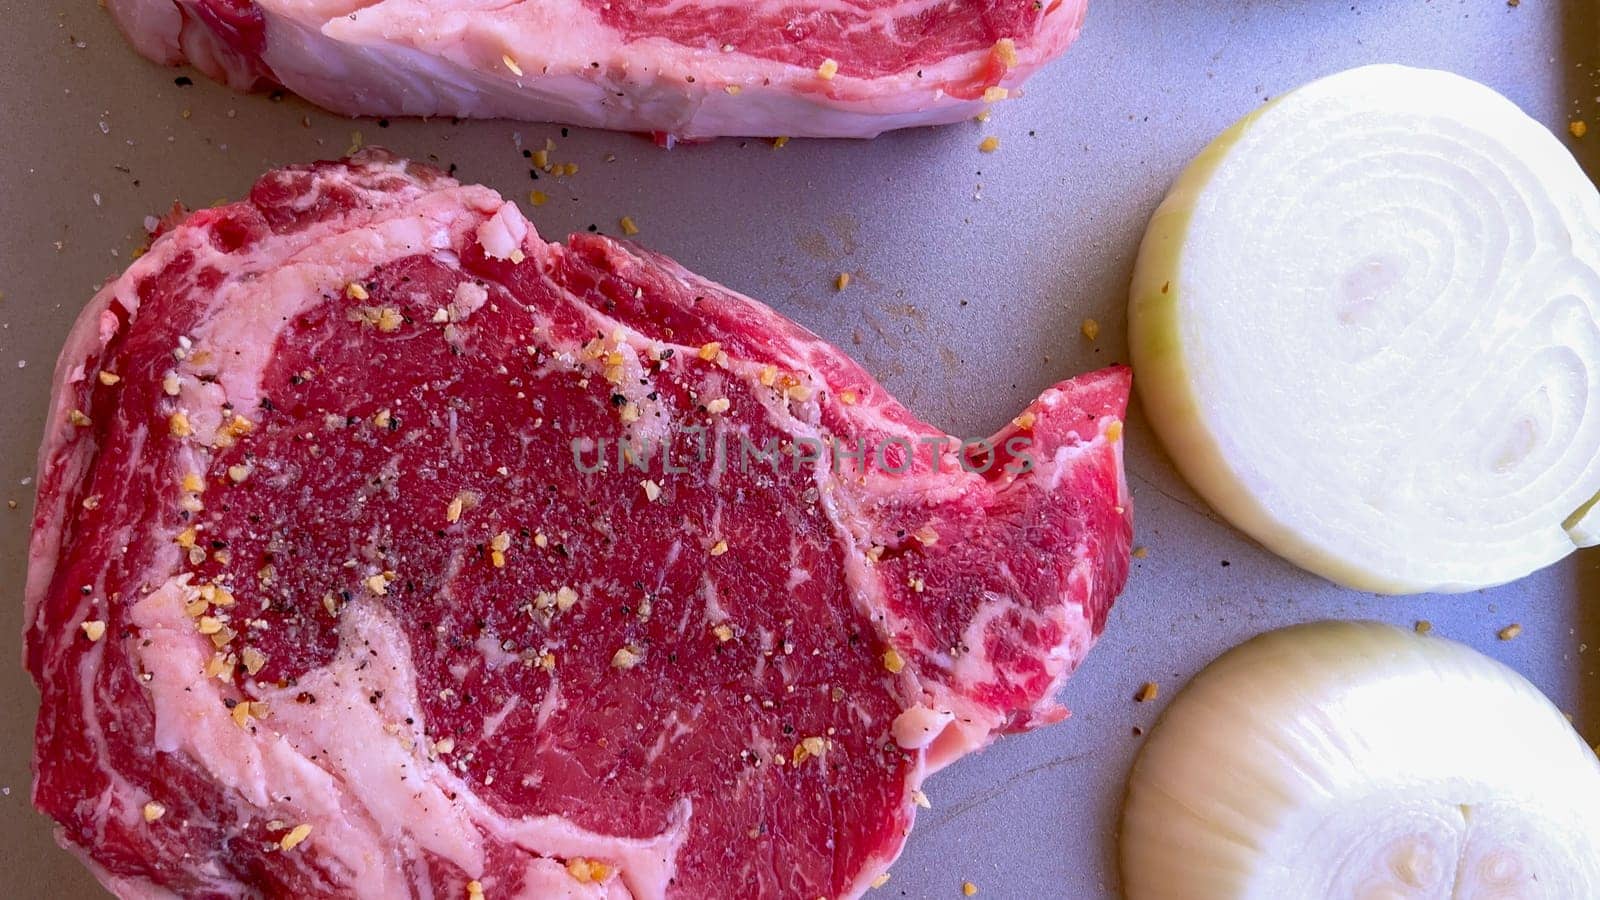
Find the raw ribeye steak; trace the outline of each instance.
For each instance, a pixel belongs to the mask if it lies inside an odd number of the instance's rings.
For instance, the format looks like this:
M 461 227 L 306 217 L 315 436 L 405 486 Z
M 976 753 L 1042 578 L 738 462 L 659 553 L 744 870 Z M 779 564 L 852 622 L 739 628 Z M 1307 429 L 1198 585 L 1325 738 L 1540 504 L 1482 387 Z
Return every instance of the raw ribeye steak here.
M 107 0 L 129 40 L 146 56 L 169 65 L 187 62 L 241 90 L 281 85 L 328 109 L 352 115 L 439 115 L 548 121 L 693 138 L 728 135 L 870 137 L 889 129 L 960 121 L 1005 95 L 1076 40 L 1088 0 L 868 0 L 849 4 L 732 0 L 505 0 Z
M 425 168 L 372 151 L 350 160 L 272 171 L 243 202 L 194 212 L 96 296 L 64 348 L 44 446 L 26 602 L 26 661 L 41 690 L 34 800 L 108 887 L 124 896 L 240 897 L 829 898 L 856 896 L 894 860 L 908 834 L 923 778 L 998 734 L 1064 718 L 1052 695 L 1090 646 L 1126 576 L 1131 528 L 1119 443 L 1130 374 L 1112 368 L 1052 387 L 987 446 L 960 446 L 911 415 L 845 355 L 769 309 L 637 248 L 594 234 L 546 245 L 513 203 Z

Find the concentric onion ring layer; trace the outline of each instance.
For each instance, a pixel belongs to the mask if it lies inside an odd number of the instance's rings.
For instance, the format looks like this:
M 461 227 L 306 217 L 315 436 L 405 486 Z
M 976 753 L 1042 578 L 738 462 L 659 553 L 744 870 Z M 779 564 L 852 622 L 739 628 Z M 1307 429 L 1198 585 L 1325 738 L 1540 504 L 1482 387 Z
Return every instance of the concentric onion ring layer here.
M 1552 134 L 1489 88 L 1447 73 L 1379 65 L 1342 73 L 1288 94 L 1223 135 L 1182 177 L 1153 221 L 1141 253 L 1130 308 L 1135 366 L 1152 419 L 1185 474 L 1219 511 L 1278 553 L 1337 582 L 1377 591 L 1466 590 L 1513 580 L 1564 556 L 1594 536 L 1574 515 L 1600 491 L 1600 196 Z
M 1557 900 L 1600 897 L 1600 761 L 1554 705 L 1517 673 L 1466 646 L 1372 622 L 1319 622 L 1271 632 L 1230 651 L 1202 672 L 1172 703 L 1142 750 L 1130 780 L 1120 839 L 1127 900 L 1481 900 L 1512 897 Z

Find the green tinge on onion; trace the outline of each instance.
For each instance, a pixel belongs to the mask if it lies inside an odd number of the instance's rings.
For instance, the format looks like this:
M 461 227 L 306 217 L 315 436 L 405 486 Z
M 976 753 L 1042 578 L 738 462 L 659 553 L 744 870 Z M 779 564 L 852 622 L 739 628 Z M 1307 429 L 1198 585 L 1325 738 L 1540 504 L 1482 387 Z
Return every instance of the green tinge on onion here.
M 1230 651 L 1207 668 L 1177 697 L 1149 738 L 1132 772 L 1120 836 L 1123 877 L 1127 900 L 1389 900 L 1521 898 L 1559 900 L 1600 897 L 1600 761 L 1551 702 L 1517 673 L 1465 646 L 1376 623 L 1323 622 L 1271 632 Z
M 1226 518 L 1289 560 L 1345 585 L 1382 592 L 1468 590 L 1513 580 L 1600 540 L 1600 514 L 1585 516 L 1600 484 L 1600 195 L 1556 137 L 1492 90 L 1455 74 L 1375 65 L 1334 75 L 1281 97 L 1220 136 L 1182 175 L 1148 227 L 1132 288 L 1129 325 L 1137 381 L 1152 421 L 1186 479 Z

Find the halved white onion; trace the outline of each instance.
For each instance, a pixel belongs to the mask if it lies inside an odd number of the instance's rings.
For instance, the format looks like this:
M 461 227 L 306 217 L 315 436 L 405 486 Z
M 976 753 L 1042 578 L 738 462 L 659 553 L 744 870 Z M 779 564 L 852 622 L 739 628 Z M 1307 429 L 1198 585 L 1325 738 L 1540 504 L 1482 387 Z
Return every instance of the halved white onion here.
M 1194 679 L 1166 710 L 1133 768 L 1122 822 L 1121 859 L 1127 900 L 1375 900 L 1600 897 L 1600 760 L 1543 694 L 1512 670 L 1460 644 L 1371 622 L 1322 622 L 1270 632 L 1226 653 Z
M 1138 386 L 1151 419 L 1182 473 L 1221 514 L 1280 555 L 1342 584 L 1383 593 L 1468 590 L 1513 580 L 1600 539 L 1600 514 L 1578 515 L 1600 490 L 1600 197 L 1556 137 L 1488 87 L 1445 72 L 1376 65 L 1334 75 L 1281 97 L 1223 134 L 1187 169 L 1156 213 L 1142 246 L 1131 294 L 1130 335 Z

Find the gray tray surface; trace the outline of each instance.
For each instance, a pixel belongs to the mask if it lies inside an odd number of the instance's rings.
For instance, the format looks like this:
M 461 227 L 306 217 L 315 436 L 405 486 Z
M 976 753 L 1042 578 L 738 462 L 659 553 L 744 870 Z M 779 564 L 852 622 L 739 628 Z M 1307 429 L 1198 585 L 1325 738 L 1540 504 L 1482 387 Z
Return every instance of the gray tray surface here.
M 1596 0 L 1376 0 L 1097 0 L 1082 41 L 988 122 L 890 135 L 869 143 L 724 141 L 665 152 L 636 137 L 505 122 L 343 120 L 291 99 L 237 95 L 198 76 L 191 88 L 129 51 L 103 11 L 83 0 L 0 1 L 0 138 L 8 161 L 0 166 L 0 579 L 9 613 L 0 623 L 0 894 L 41 898 L 94 897 L 100 892 L 27 803 L 35 693 L 16 663 L 35 455 L 55 352 L 81 304 L 143 244 L 142 220 L 179 199 L 194 207 L 241 195 L 259 172 L 276 165 L 341 155 L 358 141 L 457 166 L 459 175 L 524 199 L 533 186 L 518 148 L 556 140 L 555 158 L 581 164 L 576 178 L 538 183 L 552 200 L 529 214 L 548 238 L 633 216 L 641 243 L 770 304 L 850 352 L 925 418 L 961 436 L 990 434 L 1044 387 L 1071 374 L 1127 358 L 1123 309 L 1134 253 L 1148 217 L 1177 171 L 1217 132 L 1267 99 L 1317 76 L 1362 63 L 1389 61 L 1451 69 L 1499 89 L 1568 141 L 1592 175 L 1600 174 L 1600 15 Z M 1115 820 L 1123 782 L 1140 737 L 1182 683 L 1221 651 L 1268 627 L 1326 617 L 1371 617 L 1408 625 L 1418 618 L 1517 667 L 1570 712 L 1592 743 L 1600 735 L 1600 557 L 1589 552 L 1508 587 L 1455 597 L 1379 598 L 1340 589 L 1286 565 L 1216 519 L 1176 475 L 1135 409 L 1127 434 L 1139 543 L 1145 547 L 1102 641 L 1064 693 L 1075 715 L 1064 725 L 1007 739 L 934 778 L 931 801 L 881 897 L 954 898 L 968 879 L 988 898 L 1115 897 Z M 1145 680 L 1164 688 L 1156 703 L 1132 701 Z M 1525 629 L 1514 642 L 1498 642 L 1495 632 L 1514 621 Z M 1587 140 L 1566 135 L 1573 117 L 1591 122 Z M 1079 335 L 1083 318 L 1101 323 L 1097 342 Z M 985 134 L 1001 137 L 999 153 L 977 152 Z M 830 285 L 843 270 L 854 280 L 842 294 Z

